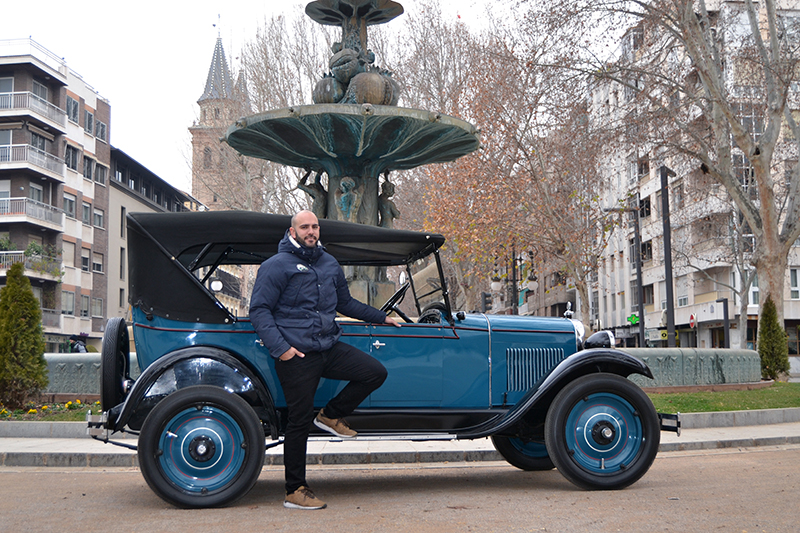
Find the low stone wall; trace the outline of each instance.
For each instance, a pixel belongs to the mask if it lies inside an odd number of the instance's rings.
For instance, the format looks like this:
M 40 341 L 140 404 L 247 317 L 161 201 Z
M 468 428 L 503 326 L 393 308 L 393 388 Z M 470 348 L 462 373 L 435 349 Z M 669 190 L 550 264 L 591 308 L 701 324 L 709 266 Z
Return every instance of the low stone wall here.
M 81 399 L 85 395 L 92 397 L 100 394 L 101 370 L 101 354 L 97 352 L 87 353 L 46 353 L 45 358 L 47 363 L 49 382 L 47 389 L 42 394 L 46 397 L 51 396 L 57 401 L 61 401 L 59 395 L 65 394 L 69 395 L 71 400 L 73 395 Z M 131 367 L 131 375 L 134 379 L 140 374 L 135 352 L 130 355 Z
M 676 387 L 741 383 L 756 383 L 761 381 L 760 359 L 758 353 L 752 350 L 727 349 L 661 348 L 628 348 L 622 350 L 642 360 L 650 367 L 655 379 L 651 380 L 639 375 L 631 375 L 630 379 L 642 387 Z M 99 395 L 101 376 L 100 353 L 45 353 L 49 374 L 49 385 L 43 395 L 58 399 L 64 394 L 81 398 L 85 395 Z M 135 379 L 140 373 L 135 353 L 131 353 L 131 376 Z
M 657 348 L 627 348 L 623 351 L 644 361 L 652 371 L 654 380 L 638 375 L 633 375 L 629 378 L 642 387 L 672 387 L 718 385 L 734 383 L 756 383 L 761 381 L 761 366 L 759 354 L 755 350 L 732 349 Z

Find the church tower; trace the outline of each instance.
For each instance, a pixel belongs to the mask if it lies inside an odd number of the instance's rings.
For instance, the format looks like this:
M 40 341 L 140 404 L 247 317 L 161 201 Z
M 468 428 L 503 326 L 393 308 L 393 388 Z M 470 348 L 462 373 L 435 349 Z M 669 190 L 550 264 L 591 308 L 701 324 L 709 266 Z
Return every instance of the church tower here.
M 250 115 L 250 105 L 243 73 L 239 75 L 236 84 L 233 83 L 221 38 L 218 36 L 208 73 L 204 91 L 197 102 L 200 109 L 199 119 L 189 129 L 192 136 L 192 195 L 212 210 L 242 208 L 236 205 L 235 191 L 231 190 L 232 183 L 226 183 L 225 177 L 231 171 L 235 171 L 236 152 L 220 141 L 227 129 L 240 117 Z

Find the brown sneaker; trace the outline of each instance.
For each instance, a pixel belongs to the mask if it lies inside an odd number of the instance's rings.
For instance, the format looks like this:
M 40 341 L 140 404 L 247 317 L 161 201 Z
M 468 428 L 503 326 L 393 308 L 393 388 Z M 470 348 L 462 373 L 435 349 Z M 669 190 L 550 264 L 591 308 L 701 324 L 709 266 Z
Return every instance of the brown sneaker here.
M 284 503 L 284 507 L 293 509 L 312 510 L 322 509 L 326 508 L 327 504 L 316 497 L 310 488 L 305 486 L 301 486 L 294 492 L 286 495 Z
M 331 419 L 324 416 L 324 410 L 320 410 L 317 416 L 314 420 L 314 424 L 318 427 L 335 435 L 342 438 L 352 438 L 357 436 L 357 432 L 350 428 L 344 419 Z

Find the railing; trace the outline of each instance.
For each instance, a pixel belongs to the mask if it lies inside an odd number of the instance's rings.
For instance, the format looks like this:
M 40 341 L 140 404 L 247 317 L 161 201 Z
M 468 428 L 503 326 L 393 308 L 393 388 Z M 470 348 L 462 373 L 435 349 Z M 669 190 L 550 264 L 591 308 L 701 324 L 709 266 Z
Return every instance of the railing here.
M 63 160 L 30 145 L 2 145 L 0 148 L 0 163 L 16 163 L 27 162 L 62 176 L 64 175 L 64 164 Z
M 61 262 L 60 258 L 49 256 L 26 256 L 24 251 L 0 251 L 0 270 L 8 270 L 14 263 L 23 263 L 26 270 L 50 275 L 56 277 L 60 277 L 61 273 Z
M 62 127 L 66 125 L 66 112 L 60 108 L 36 95 L 30 92 L 15 92 L 13 93 L 0 93 L 0 110 L 30 110 L 58 124 Z
M 25 215 L 29 217 L 51 223 L 59 226 L 63 224 L 63 210 L 28 198 L 4 198 L 0 200 L 0 219 L 3 216 Z

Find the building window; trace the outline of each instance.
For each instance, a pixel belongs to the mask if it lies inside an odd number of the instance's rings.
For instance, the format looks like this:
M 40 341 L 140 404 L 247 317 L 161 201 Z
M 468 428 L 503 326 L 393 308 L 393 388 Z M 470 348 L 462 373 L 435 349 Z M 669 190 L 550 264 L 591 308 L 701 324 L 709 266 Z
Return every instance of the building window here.
M 763 134 L 765 125 L 765 110 L 763 104 L 739 103 L 732 106 L 735 114 L 737 115 L 743 127 L 752 137 L 754 142 L 758 142 L 759 138 Z
M 90 135 L 93 135 L 94 131 L 94 116 L 92 112 L 85 110 L 84 130 Z
M 119 307 L 122 308 L 126 308 L 127 304 L 125 296 L 125 289 L 120 287 L 119 292 Z
M 74 292 L 68 291 L 62 291 L 62 314 L 67 315 L 73 316 L 75 313 L 75 296 Z
M 93 222 L 94 226 L 100 228 L 104 228 L 104 211 L 100 209 L 95 209 L 94 212 L 94 218 Z
M 30 199 L 43 204 L 43 187 L 33 183 L 30 183 L 29 196 Z
M 203 157 L 204 164 L 204 168 L 208 169 L 212 167 L 213 162 L 212 161 L 212 153 L 211 149 L 207 147 L 207 148 L 204 149 L 204 159 Z
M 119 260 L 120 264 L 120 280 L 125 280 L 126 266 L 126 252 L 125 248 L 120 248 L 120 256 Z
M 650 261 L 653 259 L 652 241 L 648 241 L 641 244 L 641 256 L 643 262 Z
M 638 281 L 633 279 L 630 283 L 631 301 L 631 312 L 638 312 Z
M 115 169 L 114 178 L 117 182 L 124 183 L 125 179 L 126 168 L 120 165 L 117 165 Z
M 96 317 L 101 318 L 103 317 L 103 299 L 99 298 L 92 298 L 92 317 Z
M 650 178 L 650 172 L 649 157 L 646 156 L 637 160 L 636 174 L 638 181 L 646 180 Z
M 639 210 L 640 218 L 649 218 L 651 215 L 651 201 L 649 196 L 640 201 Z
M 104 272 L 103 264 L 104 266 L 103 259 L 103 254 L 94 253 L 92 257 L 92 268 L 93 272 L 100 273 Z
M 756 272 L 753 278 L 750 289 L 749 300 L 749 305 L 760 305 L 760 295 L 758 283 L 758 277 Z
M 31 140 L 30 142 L 31 146 L 46 153 L 48 147 L 47 143 L 50 142 L 45 137 L 36 133 L 31 133 Z
M 102 142 L 107 142 L 107 126 L 103 121 L 96 120 L 95 124 L 95 137 L 99 140 L 104 141 Z
M 46 86 L 36 81 L 33 81 L 32 90 L 33 94 L 45 101 L 48 101 L 48 90 Z
M 67 95 L 67 115 L 69 120 L 77 124 L 79 121 L 79 102 Z
M 90 297 L 87 295 L 81 295 L 80 300 L 80 316 L 87 318 L 89 317 L 90 309 Z
M 83 203 L 82 208 L 82 222 L 87 225 L 91 225 L 91 218 L 92 208 L 91 204 Z
M 65 153 L 65 163 L 68 168 L 77 172 L 78 168 L 78 163 L 80 152 L 78 149 L 70 145 L 67 145 Z
M 679 210 L 683 208 L 684 202 L 684 198 L 683 185 L 682 181 L 679 181 L 673 185 L 672 190 L 672 200 L 671 207 L 675 210 Z
M 91 253 L 89 249 L 83 248 L 81 250 L 81 270 L 86 272 L 90 272 L 90 255 Z
M 645 305 L 654 305 L 654 285 L 650 284 L 643 287 L 643 297 Z
M 732 164 L 734 174 L 741 185 L 745 192 L 751 200 L 758 200 L 758 191 L 755 179 L 755 172 L 754 168 L 747 158 L 742 154 L 733 153 L 732 156 Z
M 84 157 L 83 162 L 83 174 L 84 178 L 89 180 L 93 180 L 94 160 L 88 157 Z
M 125 207 L 121 207 L 121 213 L 120 211 L 121 216 L 120 221 L 120 237 L 125 240 L 126 234 L 126 209 Z
M 71 218 L 75 218 L 76 214 L 76 196 L 68 193 L 64 193 L 64 204 L 63 208 L 65 215 Z
M 800 275 L 800 269 L 794 268 L 790 270 L 790 289 L 791 299 L 795 300 L 800 298 L 800 285 L 799 281 Z
M 107 168 L 101 165 L 96 164 L 95 168 L 94 177 L 94 182 L 104 185 L 106 182 Z
M 688 296 L 679 296 L 677 299 L 677 306 L 679 307 L 683 307 L 688 306 Z

